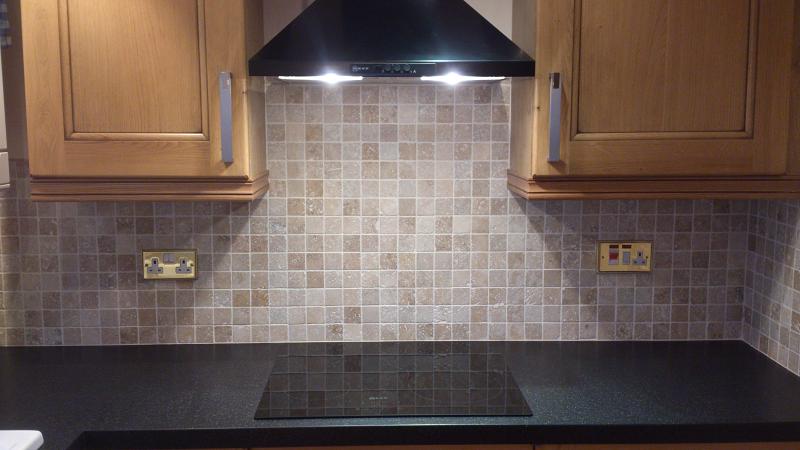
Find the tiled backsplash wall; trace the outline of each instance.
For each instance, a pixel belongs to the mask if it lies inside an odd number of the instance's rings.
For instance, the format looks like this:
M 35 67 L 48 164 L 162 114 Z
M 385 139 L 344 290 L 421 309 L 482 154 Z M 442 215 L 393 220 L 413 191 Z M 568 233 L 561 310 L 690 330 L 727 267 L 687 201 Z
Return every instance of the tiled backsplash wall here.
M 748 266 L 744 323 L 744 337 L 746 341 L 795 373 L 800 375 L 800 363 L 798 353 L 800 349 L 800 200 L 786 201 L 754 201 L 751 206 Z
M 1 201 L 2 300 L 0 318 L 0 342 L 9 345 L 372 340 L 489 339 L 691 339 L 741 338 L 749 203 L 717 201 L 522 201 L 505 188 L 509 153 L 509 87 L 508 83 L 452 87 L 400 84 L 335 86 L 271 85 L 268 94 L 268 148 L 271 191 L 267 197 L 251 203 L 32 203 L 27 200 L 24 161 L 13 165 L 14 187 Z M 138 251 L 150 247 L 197 247 L 201 279 L 194 282 L 143 282 L 139 274 Z M 596 274 L 596 239 L 648 239 L 654 241 L 655 261 L 653 274 Z

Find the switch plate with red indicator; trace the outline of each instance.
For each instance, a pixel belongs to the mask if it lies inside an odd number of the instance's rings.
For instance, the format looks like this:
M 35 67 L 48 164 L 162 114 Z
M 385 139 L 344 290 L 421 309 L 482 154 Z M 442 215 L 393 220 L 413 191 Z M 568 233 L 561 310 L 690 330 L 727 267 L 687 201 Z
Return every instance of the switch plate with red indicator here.
M 610 244 L 608 252 L 608 265 L 619 265 L 619 250 L 620 246 L 617 244 Z
M 645 241 L 600 241 L 598 244 L 598 272 L 651 272 L 652 243 Z

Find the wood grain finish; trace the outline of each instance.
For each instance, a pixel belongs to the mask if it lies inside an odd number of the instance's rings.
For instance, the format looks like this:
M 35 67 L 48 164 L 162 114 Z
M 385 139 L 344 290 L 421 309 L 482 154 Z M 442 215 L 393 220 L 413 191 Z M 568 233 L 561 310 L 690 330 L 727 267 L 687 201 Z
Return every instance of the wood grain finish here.
M 202 180 L 149 180 L 145 181 L 133 179 L 84 179 L 70 180 L 48 179 L 31 179 L 31 199 L 37 201 L 130 201 L 134 200 L 155 201 L 211 200 L 248 201 L 258 198 L 268 190 L 268 173 L 265 172 L 262 176 L 252 181 L 221 181 L 212 179 Z
M 108 186 L 116 182 L 125 187 L 127 199 L 136 199 L 136 189 L 140 189 L 142 199 L 184 197 L 189 193 L 171 190 L 173 185 L 187 186 L 193 180 L 199 190 L 211 183 L 218 183 L 208 198 L 216 198 L 240 184 L 250 197 L 263 190 L 252 186 L 267 173 L 263 129 L 263 87 L 248 88 L 247 53 L 262 36 L 260 0 L 160 0 L 107 2 L 98 0 L 31 0 L 22 3 L 22 14 L 30 167 L 33 199 L 52 199 L 56 194 L 42 187 L 71 184 L 70 199 L 81 199 L 81 184 L 88 200 L 97 198 L 99 186 Z M 218 74 L 222 71 L 232 72 L 233 164 L 224 164 L 221 159 Z M 241 198 L 241 191 L 232 190 L 230 197 Z M 120 67 L 133 67 L 121 74 Z M 203 198 L 202 190 L 193 198 Z
M 207 112 L 204 96 L 206 77 L 202 57 L 205 53 L 204 40 L 200 39 L 203 25 L 203 3 L 196 0 L 126 0 L 111 2 L 104 0 L 62 0 L 59 5 L 62 16 L 61 42 L 67 45 L 67 51 L 62 51 L 62 73 L 66 80 L 65 92 L 71 93 L 71 104 L 65 103 L 65 112 L 72 113 L 73 131 L 81 133 L 203 133 L 203 117 Z
M 572 39 L 574 17 L 570 5 L 574 0 L 563 1 L 555 0 L 536 0 L 537 8 L 535 18 L 547 17 L 547 20 L 538 20 L 535 26 L 529 28 L 537 31 L 534 40 L 536 49 L 535 90 L 535 104 L 533 117 L 534 139 L 534 151 L 531 168 L 526 174 L 548 175 L 552 174 L 557 175 L 563 173 L 566 167 L 562 162 L 551 164 L 547 162 L 549 139 L 549 74 L 555 72 L 561 73 L 562 84 L 572 65 Z M 568 148 L 564 148 L 565 139 L 568 139 L 569 133 L 564 121 L 565 114 L 569 112 L 568 104 L 569 94 L 567 88 L 569 84 L 562 85 L 562 108 L 561 127 L 562 157 L 568 158 Z
M 247 86 L 245 95 L 247 118 L 247 141 L 246 148 L 249 149 L 249 168 L 251 179 L 259 178 L 267 173 L 266 128 L 266 79 L 262 77 L 252 77 L 246 80 Z
M 535 146 L 536 133 L 541 131 L 535 126 L 540 120 L 537 116 L 538 112 L 535 107 L 538 103 L 536 96 L 537 78 L 524 77 L 512 78 L 510 146 L 510 167 L 519 169 L 524 174 L 529 174 L 533 170 L 532 161 L 532 150 Z M 536 26 L 536 2 L 528 0 L 513 0 L 512 27 L 512 40 L 531 57 L 536 59 L 536 31 L 531 27 Z
M 704 132 L 723 131 L 745 131 L 745 110 L 752 96 L 752 75 L 747 68 L 755 63 L 755 47 L 750 45 L 757 29 L 758 3 L 754 0 L 606 0 L 578 2 L 580 18 L 576 20 L 579 45 L 577 81 L 577 133 L 609 133 L 692 132 L 699 138 Z
M 800 448 L 800 442 L 772 442 L 766 443 L 763 442 L 759 443 L 697 443 L 675 444 L 572 444 L 550 445 L 537 445 L 535 450 L 795 450 Z
M 526 444 L 497 444 L 477 445 L 466 444 L 462 445 L 378 445 L 356 446 L 328 446 L 306 447 L 288 447 L 264 448 L 255 448 L 250 450 L 348 450 L 448 450 L 533 450 L 533 446 Z
M 508 179 L 508 187 L 514 194 L 530 199 L 560 199 L 564 200 L 581 199 L 733 199 L 800 198 L 800 176 L 790 177 L 749 177 L 707 178 L 673 177 L 651 178 L 624 177 L 599 179 L 590 177 L 536 178 L 523 178 L 509 172 Z
M 509 185 L 512 192 L 531 198 L 749 198 L 796 196 L 800 189 L 800 129 L 797 125 L 800 83 L 797 64 L 798 38 L 796 25 L 800 0 L 739 0 L 721 5 L 719 0 L 648 0 L 641 2 L 622 0 L 536 0 L 533 15 L 515 4 L 515 21 L 518 10 L 537 24 L 523 27 L 527 41 L 515 35 L 515 41 L 535 45 L 537 77 L 531 89 L 512 90 L 513 117 Z M 565 85 L 562 97 L 561 162 L 547 162 L 549 85 L 547 79 L 550 72 L 560 72 Z M 624 92 L 615 77 L 633 82 L 636 66 L 642 79 L 633 88 L 634 96 Z M 723 59 L 710 56 L 697 74 L 691 68 L 715 47 L 723 54 L 737 54 Z M 726 66 L 732 73 L 697 82 L 698 74 L 723 73 Z M 534 107 L 526 109 L 514 103 L 534 98 Z M 682 24 L 685 36 L 671 37 Z M 532 137 L 514 128 L 522 127 L 532 130 Z M 710 92 L 694 92 L 711 84 Z M 649 22 L 652 33 L 639 25 Z M 619 55 L 611 54 L 617 46 Z
M 793 5 L 790 0 L 748 1 L 746 5 L 735 3 L 730 7 L 715 0 L 697 0 L 685 5 L 679 0 L 650 0 L 626 5 L 626 10 L 614 10 L 614 21 L 623 24 L 644 20 L 657 30 L 623 27 L 625 35 L 604 46 L 593 44 L 617 33 L 594 34 L 586 43 L 581 38 L 583 28 L 590 29 L 608 21 L 604 14 L 596 12 L 598 6 L 625 0 L 583 1 L 557 3 L 565 15 L 572 15 L 573 33 L 561 40 L 565 53 L 573 52 L 571 69 L 564 71 L 565 98 L 563 124 L 567 135 L 562 135 L 566 163 L 559 174 L 580 175 L 730 175 L 779 174 L 785 173 L 789 101 L 787 96 L 791 50 L 791 21 Z M 615 96 L 602 83 L 589 81 L 582 87 L 584 67 L 594 68 L 598 65 L 631 67 L 616 74 L 626 86 L 607 83 L 618 92 Z M 662 35 L 665 49 L 628 52 L 631 43 Z M 635 66 L 641 71 L 640 77 L 646 80 L 651 69 L 656 79 L 650 87 L 637 88 Z M 665 11 L 654 18 L 648 17 L 650 1 L 666 4 Z M 752 61 L 756 96 L 749 101 L 751 78 L 748 63 Z M 654 68 L 663 63 L 667 74 L 660 81 Z M 702 56 L 712 53 L 728 56 L 723 60 Z M 667 20 L 664 31 L 658 30 L 657 19 Z M 745 99 L 743 104 L 729 104 L 731 97 Z M 611 115 L 623 116 L 622 122 L 604 118 Z M 588 134 L 584 133 L 582 118 L 590 125 Z M 748 103 L 753 103 L 753 112 L 742 111 Z M 696 79 L 692 73 L 717 77 Z M 716 30 L 710 40 L 705 28 Z M 692 12 L 705 14 L 704 18 L 693 17 Z M 750 49 L 750 35 L 757 35 Z M 738 131 L 735 135 L 714 133 Z M 699 96 L 697 90 L 711 91 Z M 652 137 L 647 131 L 662 133 Z M 619 46 L 615 54 L 610 45 Z M 672 34 L 668 28 L 681 30 Z M 626 93 L 633 87 L 634 96 Z M 739 75 L 721 76 L 728 72 Z M 737 40 L 732 35 L 744 35 Z M 589 106 L 588 113 L 580 109 Z M 584 94 L 592 101 L 584 101 Z

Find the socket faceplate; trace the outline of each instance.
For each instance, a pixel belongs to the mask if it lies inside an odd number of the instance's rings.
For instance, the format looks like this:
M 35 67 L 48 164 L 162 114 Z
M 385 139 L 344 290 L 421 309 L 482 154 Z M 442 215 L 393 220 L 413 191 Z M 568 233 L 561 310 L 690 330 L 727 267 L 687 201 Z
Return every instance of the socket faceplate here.
M 152 250 L 142 250 L 142 262 L 143 278 L 146 280 L 176 280 L 197 279 L 197 254 L 196 250 L 179 249 L 152 249 Z
M 651 272 L 652 243 L 644 241 L 602 241 L 598 243 L 598 272 Z

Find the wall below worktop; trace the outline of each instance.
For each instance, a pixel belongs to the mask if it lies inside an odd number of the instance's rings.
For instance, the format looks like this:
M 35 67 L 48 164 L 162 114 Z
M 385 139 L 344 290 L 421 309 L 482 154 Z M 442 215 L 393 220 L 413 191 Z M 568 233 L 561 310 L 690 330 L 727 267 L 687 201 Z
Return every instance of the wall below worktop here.
M 427 85 L 271 86 L 267 94 L 268 149 L 271 191 L 265 198 L 249 203 L 32 203 L 28 200 L 25 161 L 13 164 L 13 188 L 0 199 L 0 265 L 3 297 L 0 306 L 0 342 L 9 345 L 72 345 L 217 342 L 510 339 L 739 339 L 741 335 L 747 249 L 748 202 L 732 201 L 524 201 L 510 194 L 505 184 L 509 155 L 509 83 L 449 87 Z M 144 282 L 139 276 L 139 249 L 152 247 L 197 247 L 201 278 L 194 282 Z M 596 274 L 596 239 L 653 239 L 656 269 L 650 274 Z

